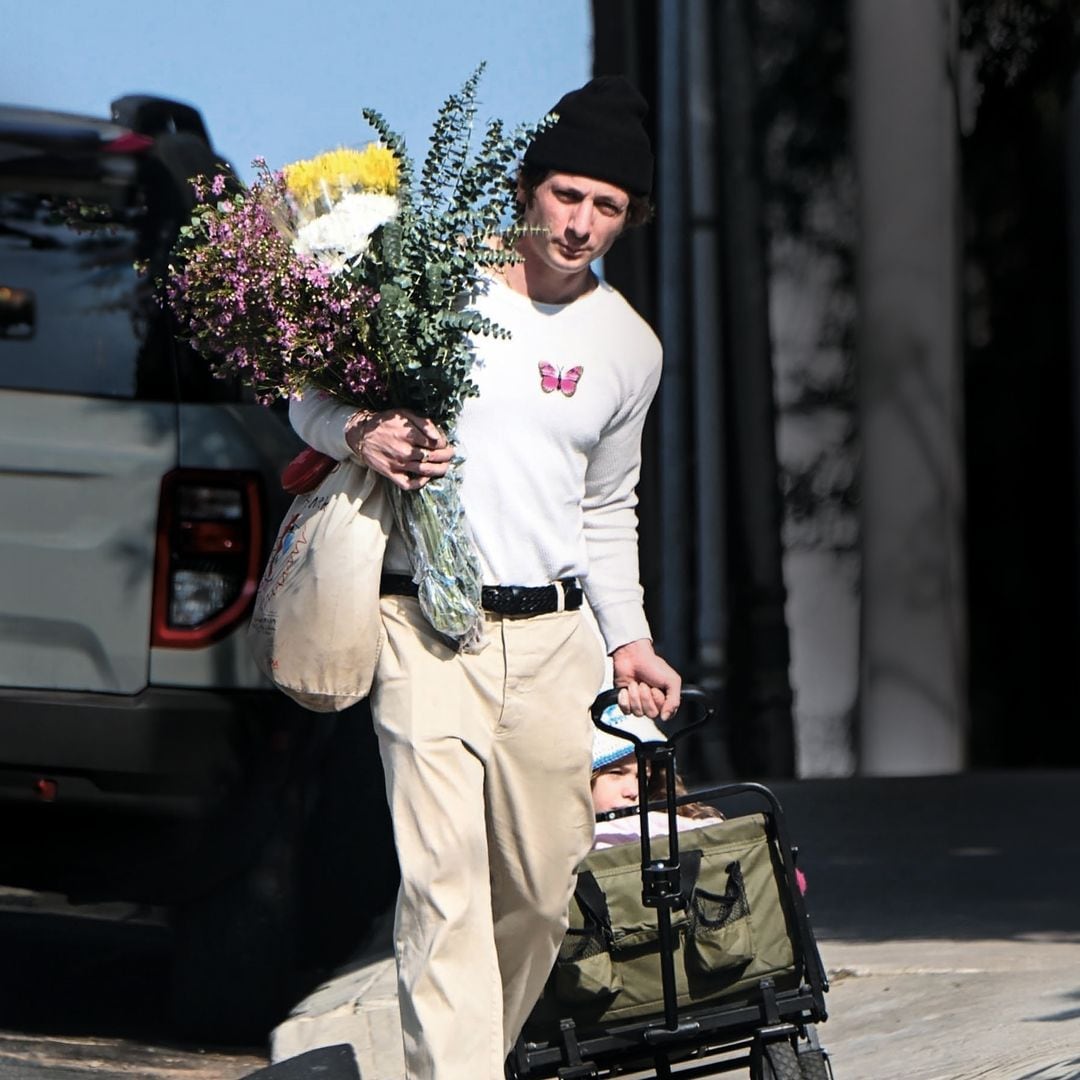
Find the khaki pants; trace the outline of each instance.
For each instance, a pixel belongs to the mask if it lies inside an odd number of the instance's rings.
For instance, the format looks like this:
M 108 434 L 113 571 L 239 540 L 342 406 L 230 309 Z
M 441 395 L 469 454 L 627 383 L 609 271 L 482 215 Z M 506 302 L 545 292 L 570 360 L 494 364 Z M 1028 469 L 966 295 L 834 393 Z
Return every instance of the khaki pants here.
M 402 877 L 395 922 L 395 944 L 407 1076 L 412 1080 L 501 1080 L 503 1062 L 542 989 L 564 933 L 575 867 L 591 847 L 593 824 L 590 784 L 592 727 L 587 710 L 604 676 L 600 641 L 575 611 L 521 618 L 486 616 L 487 647 L 478 654 L 455 654 L 430 630 L 414 599 L 387 595 L 381 600 L 385 640 L 371 695 Z

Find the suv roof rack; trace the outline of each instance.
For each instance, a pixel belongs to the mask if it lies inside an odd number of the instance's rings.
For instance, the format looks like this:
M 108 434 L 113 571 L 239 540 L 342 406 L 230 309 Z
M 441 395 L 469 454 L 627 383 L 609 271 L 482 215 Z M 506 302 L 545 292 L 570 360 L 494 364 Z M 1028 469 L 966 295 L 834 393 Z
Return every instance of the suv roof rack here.
M 111 113 L 113 121 L 141 134 L 154 136 L 167 132 L 186 132 L 197 136 L 209 145 L 209 136 L 200 112 L 190 105 L 170 99 L 149 95 L 126 95 L 111 101 Z

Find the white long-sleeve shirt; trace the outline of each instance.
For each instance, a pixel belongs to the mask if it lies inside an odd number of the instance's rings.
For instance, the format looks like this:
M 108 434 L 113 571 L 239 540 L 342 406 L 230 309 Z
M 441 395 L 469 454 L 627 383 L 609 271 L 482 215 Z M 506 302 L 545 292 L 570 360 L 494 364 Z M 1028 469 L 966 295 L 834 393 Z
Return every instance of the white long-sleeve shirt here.
M 492 278 L 485 293 L 476 298 L 474 307 L 511 333 L 510 339 L 476 337 L 473 377 L 480 395 L 466 400 L 454 434 L 464 460 L 460 497 L 476 544 L 485 584 L 534 586 L 572 575 L 581 580 L 609 652 L 626 642 L 651 637 L 644 613 L 638 566 L 636 500 L 642 426 L 660 378 L 661 346 L 654 333 L 618 292 L 604 283 L 567 305 L 539 304 Z M 342 461 L 350 455 L 343 428 L 356 409 L 315 391 L 290 403 L 290 418 L 299 435 L 312 447 Z M 390 537 L 385 569 L 411 573 L 400 538 Z M 545 393 L 541 364 L 553 368 L 555 388 Z M 572 369 L 582 369 L 574 383 Z

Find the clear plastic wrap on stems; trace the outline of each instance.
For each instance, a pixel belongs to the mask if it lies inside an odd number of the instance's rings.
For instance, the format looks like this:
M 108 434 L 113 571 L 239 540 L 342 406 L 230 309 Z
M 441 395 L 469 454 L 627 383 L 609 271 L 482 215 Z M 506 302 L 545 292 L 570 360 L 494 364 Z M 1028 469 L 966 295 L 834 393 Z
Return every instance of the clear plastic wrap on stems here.
M 422 612 L 435 630 L 454 641 L 463 652 L 478 652 L 483 646 L 483 622 L 480 569 L 460 500 L 460 463 L 456 462 L 445 476 L 433 479 L 416 491 L 405 491 L 387 481 L 398 529 L 405 542 L 419 591 L 418 598 Z

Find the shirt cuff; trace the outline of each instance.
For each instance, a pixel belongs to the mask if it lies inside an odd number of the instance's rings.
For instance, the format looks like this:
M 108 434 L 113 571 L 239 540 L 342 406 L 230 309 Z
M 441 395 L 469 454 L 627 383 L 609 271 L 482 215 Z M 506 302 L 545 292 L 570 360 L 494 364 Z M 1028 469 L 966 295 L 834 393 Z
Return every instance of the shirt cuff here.
M 353 457 L 351 448 L 345 438 L 346 423 L 357 411 L 356 407 L 335 400 L 326 392 L 310 388 L 302 401 L 294 399 L 290 404 L 290 419 L 295 429 L 302 439 L 315 449 L 330 456 L 339 461 L 347 460 Z
M 643 609 L 639 603 L 630 601 L 625 603 L 615 604 L 602 608 L 593 608 L 608 655 L 612 654 L 617 648 L 633 641 L 644 639 L 652 640 L 652 634 Z

